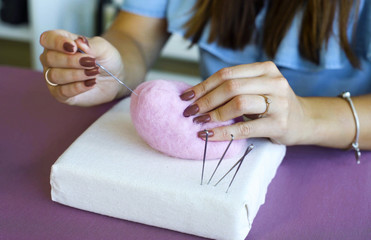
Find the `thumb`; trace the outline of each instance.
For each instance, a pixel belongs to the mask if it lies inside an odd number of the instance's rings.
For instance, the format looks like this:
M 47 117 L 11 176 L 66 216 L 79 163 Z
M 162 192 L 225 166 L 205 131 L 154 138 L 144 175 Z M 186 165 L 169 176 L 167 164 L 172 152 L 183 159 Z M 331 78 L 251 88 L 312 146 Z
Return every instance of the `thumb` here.
M 80 37 L 79 35 L 75 41 L 76 44 L 78 48 L 79 49 L 83 52 L 89 54 L 90 54 L 90 47 L 88 39 L 84 36 L 80 35 Z

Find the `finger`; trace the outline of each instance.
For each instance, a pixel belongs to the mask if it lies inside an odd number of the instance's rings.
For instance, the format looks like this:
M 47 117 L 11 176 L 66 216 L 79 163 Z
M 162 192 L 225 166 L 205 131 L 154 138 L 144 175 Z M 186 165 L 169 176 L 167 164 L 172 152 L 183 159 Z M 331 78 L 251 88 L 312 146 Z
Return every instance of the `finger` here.
M 74 97 L 87 91 L 93 88 L 96 83 L 95 77 L 89 80 L 77 82 L 64 85 L 59 85 L 55 87 L 51 87 L 49 84 L 48 87 L 51 93 L 57 100 L 61 102 L 65 102 L 69 99 Z
M 64 30 L 51 30 L 53 31 L 49 31 L 43 32 L 40 36 L 40 43 L 44 48 L 53 50 L 69 54 L 73 54 L 77 51 L 77 47 L 75 42 L 74 41 L 78 36 L 78 35 L 68 32 Z
M 92 56 L 106 56 L 105 59 L 100 59 L 99 63 L 103 65 L 104 65 L 112 59 L 121 59 L 121 57 L 118 51 L 107 41 L 104 38 L 100 37 L 95 37 L 88 39 L 87 38 L 83 36 L 79 36 L 75 41 L 79 49 L 80 49 L 84 52 Z
M 90 68 L 97 67 L 96 63 L 96 59 L 92 56 L 87 54 L 78 53 L 73 55 L 68 55 L 60 52 L 48 50 L 44 50 L 44 52 L 40 58 L 41 62 L 43 63 L 44 67 L 61 68 Z
M 78 49 L 79 49 L 86 53 L 91 51 L 90 48 L 89 39 L 84 36 L 80 35 L 75 41 L 75 42 L 77 45 Z
M 232 125 L 219 127 L 209 130 L 209 132 L 213 132 L 209 136 L 208 140 L 213 141 L 225 141 L 230 140 L 230 136 L 232 133 L 235 139 L 242 139 L 260 137 L 266 137 L 270 138 L 270 137 L 274 136 L 274 129 L 271 119 L 267 118 L 263 118 L 244 122 L 239 122 Z
M 240 95 L 235 97 L 230 101 L 224 105 L 214 110 L 200 116 L 195 117 L 192 122 L 203 124 L 211 121 L 214 122 L 222 122 L 230 120 L 246 114 L 249 115 L 253 115 L 263 113 L 266 109 L 266 105 L 265 100 L 262 96 L 256 95 Z
M 260 62 L 240 65 L 224 68 L 220 70 L 214 74 L 204 81 L 185 91 L 181 96 L 182 100 L 186 100 L 185 101 L 193 99 L 197 99 L 203 96 L 221 84 L 225 81 L 232 79 L 245 78 L 255 78 L 264 75 L 266 75 L 278 69 L 277 68 L 274 63 L 267 61 L 269 62 Z M 192 98 L 188 97 L 192 95 Z
M 88 69 L 72 69 L 54 68 L 50 68 L 47 76 L 46 76 L 50 82 L 61 85 L 73 83 L 74 82 L 87 80 L 95 77 L 99 74 L 99 70 L 100 71 L 98 67 L 94 68 Z
M 208 112 L 227 102 L 234 97 L 240 95 L 269 95 L 274 93 L 280 86 L 280 81 L 274 78 L 268 77 L 257 77 L 259 78 L 240 79 L 236 79 L 228 80 L 223 83 L 212 91 L 197 100 L 189 107 L 184 111 L 184 116 L 189 116 L 193 115 L 197 113 L 203 113 Z M 188 111 L 191 109 L 194 109 L 197 104 L 197 112 Z

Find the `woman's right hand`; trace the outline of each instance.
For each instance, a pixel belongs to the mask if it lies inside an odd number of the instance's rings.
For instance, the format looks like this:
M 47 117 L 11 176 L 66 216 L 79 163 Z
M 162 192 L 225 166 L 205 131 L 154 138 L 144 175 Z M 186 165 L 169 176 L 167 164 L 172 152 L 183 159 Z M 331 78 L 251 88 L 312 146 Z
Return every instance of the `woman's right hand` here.
M 91 106 L 111 101 L 116 98 L 123 95 L 125 90 L 122 85 L 118 84 L 113 78 L 101 70 L 96 64 L 97 61 L 104 66 L 119 79 L 124 79 L 123 63 L 120 54 L 115 47 L 111 45 L 108 41 L 100 37 L 94 37 L 90 39 L 62 30 L 53 30 L 42 33 L 40 37 L 40 43 L 44 48 L 44 52 L 39 56 L 44 69 L 44 73 L 50 82 L 57 84 L 57 86 L 47 85 L 50 92 L 58 101 L 71 105 L 86 106 Z M 84 53 L 78 52 L 80 48 Z

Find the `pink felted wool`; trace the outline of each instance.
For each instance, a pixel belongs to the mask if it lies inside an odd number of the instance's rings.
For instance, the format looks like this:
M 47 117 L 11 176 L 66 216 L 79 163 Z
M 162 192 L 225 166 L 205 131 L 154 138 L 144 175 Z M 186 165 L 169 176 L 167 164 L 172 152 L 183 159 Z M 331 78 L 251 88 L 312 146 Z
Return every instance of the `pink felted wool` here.
M 182 101 L 179 96 L 187 89 L 191 86 L 183 82 L 170 81 L 164 80 L 155 80 L 153 81 L 145 82 L 140 85 L 134 90 L 138 95 L 131 94 L 131 100 L 130 111 L 132 121 L 139 135 L 153 148 L 167 155 L 179 158 L 202 160 L 203 156 L 205 142 L 201 139 L 197 137 L 197 133 L 205 129 L 211 129 L 218 126 L 234 124 L 234 120 L 221 123 L 213 123 L 199 124 L 193 123 L 193 117 L 183 117 L 183 111 L 193 102 L 187 101 Z M 230 141 L 220 142 L 215 142 L 208 140 L 206 159 L 219 159 L 223 154 L 229 142 Z M 234 140 L 224 158 L 230 158 L 242 153 L 247 145 L 246 140 Z

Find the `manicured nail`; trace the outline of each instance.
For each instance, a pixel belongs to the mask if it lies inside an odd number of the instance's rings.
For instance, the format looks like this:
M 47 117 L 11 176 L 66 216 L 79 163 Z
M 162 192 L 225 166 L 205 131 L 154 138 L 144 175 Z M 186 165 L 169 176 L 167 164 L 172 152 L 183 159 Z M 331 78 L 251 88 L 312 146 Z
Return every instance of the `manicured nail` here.
M 96 80 L 94 77 L 93 79 L 89 79 L 84 81 L 84 85 L 87 87 L 90 87 L 96 84 Z
M 89 69 L 85 69 L 84 71 L 86 76 L 94 76 L 99 74 L 99 68 L 97 67 L 95 68 Z
M 193 99 L 195 95 L 194 91 L 192 90 L 190 91 L 188 91 L 180 95 L 180 97 L 183 101 L 187 101 Z
M 90 47 L 89 43 L 86 37 L 84 36 L 79 36 L 78 39 L 79 39 L 89 47 Z
M 211 119 L 210 115 L 208 114 L 204 114 L 206 115 L 202 115 L 194 118 L 193 121 L 194 123 L 201 124 L 209 122 Z
M 199 112 L 199 108 L 197 104 L 194 104 L 189 106 L 184 110 L 183 115 L 184 117 L 188 117 L 194 115 L 198 112 Z
M 94 67 L 96 66 L 95 59 L 96 58 L 87 57 L 84 57 L 80 58 L 79 62 L 81 66 L 86 67 Z
M 65 42 L 63 45 L 63 49 L 68 52 L 74 52 L 74 45 L 70 44 L 72 43 Z
M 203 138 L 202 139 L 206 138 L 206 132 L 204 131 L 199 131 L 201 132 L 197 132 L 199 133 L 197 134 L 199 138 Z M 208 137 L 210 137 L 214 136 L 214 132 L 212 130 L 208 130 Z

